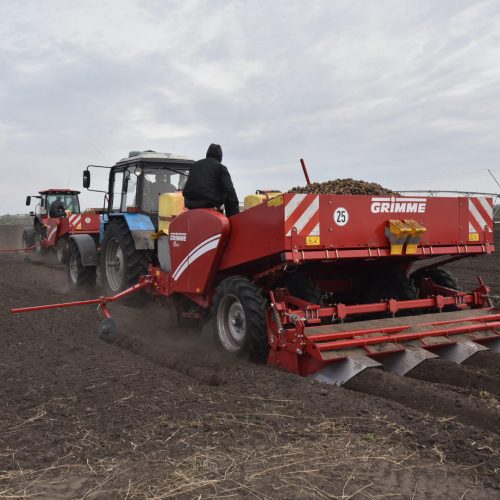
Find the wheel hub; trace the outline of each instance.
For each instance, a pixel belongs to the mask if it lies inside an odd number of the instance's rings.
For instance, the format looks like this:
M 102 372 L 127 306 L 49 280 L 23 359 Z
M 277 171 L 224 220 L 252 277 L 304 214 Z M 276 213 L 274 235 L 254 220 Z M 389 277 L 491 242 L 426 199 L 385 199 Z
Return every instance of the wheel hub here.
M 124 260 L 123 252 L 118 240 L 114 238 L 108 242 L 105 254 L 106 276 L 109 287 L 112 291 L 117 291 L 121 289 L 124 278 Z
M 217 314 L 217 322 L 220 339 L 226 350 L 233 352 L 237 352 L 243 347 L 246 337 L 246 324 L 245 313 L 242 304 L 236 296 L 232 295 L 228 295 L 220 302 Z

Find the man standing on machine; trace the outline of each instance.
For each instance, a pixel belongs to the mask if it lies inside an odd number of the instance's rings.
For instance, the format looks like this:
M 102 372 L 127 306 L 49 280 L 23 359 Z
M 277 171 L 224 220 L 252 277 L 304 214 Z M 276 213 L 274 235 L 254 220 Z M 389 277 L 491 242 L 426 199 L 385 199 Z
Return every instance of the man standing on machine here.
M 219 209 L 224 204 L 226 216 L 229 217 L 239 213 L 239 202 L 230 175 L 226 166 L 221 163 L 222 159 L 222 150 L 220 145 L 216 144 L 211 144 L 208 149 L 206 154 L 206 158 L 198 161 L 191 166 L 189 176 L 184 187 L 183 192 L 185 200 L 185 205 L 188 209 L 203 208 L 214 208 Z

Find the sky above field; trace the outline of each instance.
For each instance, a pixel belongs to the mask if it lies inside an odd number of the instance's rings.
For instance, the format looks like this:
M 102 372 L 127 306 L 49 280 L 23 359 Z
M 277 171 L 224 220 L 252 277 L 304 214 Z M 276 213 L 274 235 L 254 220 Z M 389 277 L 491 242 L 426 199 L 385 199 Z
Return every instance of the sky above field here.
M 149 149 L 186 155 L 196 159 L 203 157 L 209 142 L 220 143 L 240 199 L 257 189 L 276 188 L 284 190 L 304 182 L 298 159 L 305 158 L 313 181 L 350 177 L 378 182 L 392 189 L 444 189 L 500 192 L 488 172 L 490 168 L 500 181 L 500 1 L 424 0 L 337 0 L 231 0 L 180 0 L 4 0 L 0 2 L 0 141 L 2 152 L 0 188 L 0 213 L 24 213 L 24 196 L 49 187 L 81 188 L 81 172 L 87 164 L 111 165 L 131 151 Z M 102 205 L 101 196 L 84 192 L 82 206 Z M 106 187 L 105 178 L 93 178 L 93 187 Z

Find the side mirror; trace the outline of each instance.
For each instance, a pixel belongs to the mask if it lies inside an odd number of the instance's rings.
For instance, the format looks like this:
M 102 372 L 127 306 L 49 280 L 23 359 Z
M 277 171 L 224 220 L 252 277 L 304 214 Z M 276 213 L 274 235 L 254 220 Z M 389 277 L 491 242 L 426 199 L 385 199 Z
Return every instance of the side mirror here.
M 27 196 L 26 199 L 26 205 L 29 206 L 31 202 L 31 196 Z
M 88 170 L 84 170 L 83 173 L 83 187 L 85 188 L 89 188 L 90 186 L 91 178 L 90 171 Z

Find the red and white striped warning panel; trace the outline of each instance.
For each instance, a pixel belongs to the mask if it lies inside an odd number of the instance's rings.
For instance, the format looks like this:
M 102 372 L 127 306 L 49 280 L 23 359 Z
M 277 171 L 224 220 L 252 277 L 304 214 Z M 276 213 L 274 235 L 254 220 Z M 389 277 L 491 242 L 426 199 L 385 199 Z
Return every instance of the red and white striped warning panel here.
M 77 229 L 78 224 L 82 223 L 81 222 L 81 214 L 73 214 L 69 216 L 69 225 L 74 228 Z
M 49 229 L 47 237 L 47 241 L 51 244 L 56 232 L 58 227 L 57 224 L 55 225 L 49 228 Z
M 290 198 L 285 206 L 285 232 L 286 236 L 290 236 L 294 227 L 298 235 L 316 237 L 320 235 L 320 223 L 319 200 L 319 195 L 311 194 L 296 194 Z
M 469 219 L 469 240 L 472 241 L 479 238 L 479 233 L 486 231 L 493 231 L 493 198 L 477 197 L 471 197 L 468 199 Z M 478 235 L 476 239 L 476 235 Z

